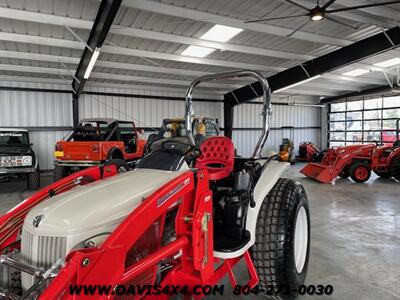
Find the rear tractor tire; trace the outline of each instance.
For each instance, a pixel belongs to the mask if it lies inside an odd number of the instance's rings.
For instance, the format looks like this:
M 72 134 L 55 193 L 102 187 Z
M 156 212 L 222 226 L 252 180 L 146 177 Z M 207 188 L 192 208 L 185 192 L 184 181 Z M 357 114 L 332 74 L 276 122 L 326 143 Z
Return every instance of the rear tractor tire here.
M 358 162 L 356 162 L 351 166 L 349 171 L 350 175 L 350 176 L 353 180 L 354 181 L 358 183 L 362 183 L 367 181 L 370 178 L 371 172 L 369 165 L 364 163 Z
M 257 220 L 256 236 L 256 240 L 254 245 L 251 249 L 254 265 L 257 271 L 259 278 L 259 287 L 266 295 L 275 299 L 295 299 L 298 295 L 297 291 L 304 282 L 306 277 L 310 252 L 310 221 L 308 200 L 304 188 L 300 185 L 289 179 L 279 179 L 278 181 L 263 201 Z
M 392 176 L 399 181 L 400 181 L 400 158 L 394 158 L 391 163 L 390 170 L 390 172 L 391 176 Z
M 106 163 L 106 167 L 108 165 L 115 165 L 117 169 L 118 173 L 122 173 L 127 172 L 130 170 L 129 166 L 125 160 L 123 159 L 111 159 Z
M 380 171 L 378 171 L 374 170 L 374 173 L 381 178 L 387 178 L 391 177 L 391 176 L 390 172 Z

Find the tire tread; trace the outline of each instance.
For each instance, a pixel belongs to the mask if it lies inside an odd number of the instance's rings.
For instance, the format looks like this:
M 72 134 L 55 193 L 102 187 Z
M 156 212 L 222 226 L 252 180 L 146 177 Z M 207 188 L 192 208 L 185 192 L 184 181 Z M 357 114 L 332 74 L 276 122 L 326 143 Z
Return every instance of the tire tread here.
M 281 178 L 278 181 L 269 193 L 263 202 L 257 219 L 256 240 L 252 248 L 253 262 L 258 274 L 260 283 L 260 288 L 264 290 L 271 286 L 277 287 L 288 283 L 289 279 L 286 275 L 290 272 L 287 257 L 290 250 L 290 234 L 285 234 L 292 229 L 294 225 L 290 221 L 294 219 L 299 200 L 296 195 L 300 187 L 293 180 Z M 269 296 L 274 299 L 281 299 L 281 296 Z
M 356 182 L 359 183 L 365 182 L 368 181 L 371 175 L 371 170 L 369 165 L 365 163 L 360 162 L 356 162 L 351 166 L 349 171 L 351 179 Z M 365 179 L 367 180 L 359 180 L 355 175 L 355 170 L 359 167 L 360 167 L 363 166 L 367 168 L 369 172 L 368 177 Z
M 39 189 L 40 185 L 40 174 L 39 167 L 35 172 L 29 173 L 27 177 L 28 185 L 28 189 L 32 190 L 36 190 Z

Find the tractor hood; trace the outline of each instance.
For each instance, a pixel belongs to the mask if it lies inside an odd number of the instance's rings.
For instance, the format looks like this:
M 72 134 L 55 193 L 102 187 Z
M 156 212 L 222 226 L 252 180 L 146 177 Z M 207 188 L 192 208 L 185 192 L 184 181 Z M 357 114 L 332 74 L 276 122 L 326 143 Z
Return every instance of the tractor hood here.
M 82 233 L 118 224 L 136 207 L 141 203 L 143 199 L 168 182 L 182 173 L 147 169 L 138 169 L 89 184 L 85 186 L 81 186 L 42 202 L 31 210 L 25 219 L 24 224 L 24 228 L 36 235 L 57 236 L 63 236 Z

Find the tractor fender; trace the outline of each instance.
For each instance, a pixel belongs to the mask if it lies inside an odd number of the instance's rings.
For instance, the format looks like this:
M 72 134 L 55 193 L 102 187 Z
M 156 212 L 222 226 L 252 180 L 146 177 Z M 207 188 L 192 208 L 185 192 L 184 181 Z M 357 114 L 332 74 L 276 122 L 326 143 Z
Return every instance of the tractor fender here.
M 256 225 L 258 214 L 264 199 L 279 179 L 284 171 L 288 168 L 290 164 L 286 162 L 281 162 L 274 160 L 267 162 L 259 179 L 254 189 L 253 194 L 253 198 L 256 205 L 253 208 L 249 206 L 246 220 L 246 229 L 251 233 L 250 244 L 253 245 L 255 240 Z
M 283 173 L 290 165 L 289 163 L 274 160 L 270 161 L 267 161 L 264 167 L 261 175 L 253 191 L 253 198 L 255 202 L 255 206 L 253 207 L 249 206 L 246 219 L 246 228 L 250 233 L 250 240 L 245 246 L 238 250 L 233 252 L 222 252 L 214 251 L 214 256 L 224 259 L 232 258 L 237 257 L 245 253 L 255 242 L 255 238 L 257 219 L 261 206 L 265 198 L 270 191 L 275 185 Z M 257 161 L 261 163 L 261 164 L 265 162 L 265 161 Z
M 114 147 L 110 149 L 107 155 L 107 160 L 116 159 L 121 158 L 119 159 L 124 159 L 124 156 L 122 152 L 119 148 L 115 147 Z

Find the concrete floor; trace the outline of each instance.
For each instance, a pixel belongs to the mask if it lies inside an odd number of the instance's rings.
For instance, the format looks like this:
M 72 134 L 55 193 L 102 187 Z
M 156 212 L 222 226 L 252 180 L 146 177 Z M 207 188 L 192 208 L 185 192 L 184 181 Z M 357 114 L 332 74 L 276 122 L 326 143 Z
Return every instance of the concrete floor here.
M 334 184 L 321 184 L 306 178 L 297 171 L 303 166 L 298 163 L 286 172 L 285 177 L 293 178 L 299 181 L 305 186 L 309 198 L 312 222 L 311 252 L 306 283 L 316 285 L 321 284 L 334 286 L 334 293 L 330 296 L 303 296 L 299 299 L 344 299 L 383 300 L 400 299 L 400 188 L 400 183 L 390 179 L 381 179 L 374 176 L 365 184 L 356 184 L 349 180 L 338 179 Z M 4 213 L 32 193 L 25 190 L 26 186 L 25 181 L 15 183 L 0 183 L 0 213 Z M 51 177 L 43 176 L 41 184 L 45 185 L 51 182 Z M 238 297 L 227 294 L 224 298 L 238 299 Z M 252 296 L 245 299 L 256 299 L 261 297 Z M 239 269 L 239 273 L 243 276 L 245 272 Z

